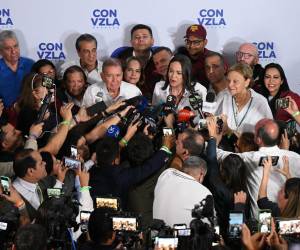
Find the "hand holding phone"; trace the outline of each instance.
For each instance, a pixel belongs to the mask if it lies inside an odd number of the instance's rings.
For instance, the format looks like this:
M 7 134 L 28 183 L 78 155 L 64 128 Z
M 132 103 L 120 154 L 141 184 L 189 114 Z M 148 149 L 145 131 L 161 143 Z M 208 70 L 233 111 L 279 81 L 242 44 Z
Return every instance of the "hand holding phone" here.
M 279 156 L 271 156 L 272 164 L 272 166 L 276 166 L 278 164 Z M 267 161 L 268 160 L 268 156 L 262 156 L 259 161 L 258 167 L 259 166 L 264 166 L 264 161 Z
M 10 178 L 6 176 L 2 176 L 0 177 L 1 179 L 1 185 L 3 190 L 3 194 L 8 195 L 9 197 L 10 193 Z

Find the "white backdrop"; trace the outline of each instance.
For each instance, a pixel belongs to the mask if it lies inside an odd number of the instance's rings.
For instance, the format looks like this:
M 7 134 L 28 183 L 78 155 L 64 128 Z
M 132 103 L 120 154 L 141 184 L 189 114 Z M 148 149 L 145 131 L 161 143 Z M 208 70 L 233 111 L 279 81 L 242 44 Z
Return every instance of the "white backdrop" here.
M 1 0 L 0 11 L 0 30 L 7 29 L 15 30 L 19 38 L 22 55 L 35 59 L 46 58 L 57 62 L 62 60 L 76 58 L 75 39 L 82 33 L 91 33 L 98 39 L 98 55 L 101 60 L 110 55 L 115 48 L 129 44 L 130 30 L 134 24 L 143 23 L 152 26 L 156 46 L 164 45 L 173 49 L 182 44 L 186 28 L 190 24 L 202 22 L 206 26 L 208 34 L 208 44 L 207 48 L 224 53 L 230 63 L 234 62 L 232 57 L 239 44 L 246 41 L 256 43 L 260 52 L 260 62 L 264 65 L 270 62 L 278 62 L 284 67 L 291 88 L 300 94 L 300 60 L 298 47 L 300 43 L 299 26 L 299 16 L 300 2 L 292 0 L 281 1 L 277 0 L 253 0 L 249 1 L 227 0 L 127 0 L 54 0 L 50 1 L 36 0 L 21 1 L 17 0 Z

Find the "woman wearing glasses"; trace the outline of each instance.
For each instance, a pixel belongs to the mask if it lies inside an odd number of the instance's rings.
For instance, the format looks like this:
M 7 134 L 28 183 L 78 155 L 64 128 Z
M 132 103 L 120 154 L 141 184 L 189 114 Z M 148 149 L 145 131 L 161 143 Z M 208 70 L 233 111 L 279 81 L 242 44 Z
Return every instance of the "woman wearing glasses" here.
M 222 114 L 226 114 L 228 118 L 227 122 L 229 129 L 240 134 L 244 132 L 254 132 L 254 128 L 257 122 L 258 121 L 263 118 L 268 118 L 273 119 L 272 113 L 269 107 L 266 99 L 261 95 L 257 93 L 253 90 L 249 88 L 252 77 L 252 70 L 249 65 L 243 63 L 239 63 L 234 65 L 229 69 L 227 77 L 228 81 L 228 88 L 225 94 L 223 99 L 220 103 L 216 113 L 218 115 Z

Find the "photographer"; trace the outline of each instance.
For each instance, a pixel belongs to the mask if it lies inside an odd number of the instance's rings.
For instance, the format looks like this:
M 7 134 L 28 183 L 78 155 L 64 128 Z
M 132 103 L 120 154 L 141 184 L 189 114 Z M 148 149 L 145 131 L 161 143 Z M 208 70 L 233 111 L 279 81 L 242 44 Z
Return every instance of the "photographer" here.
M 170 149 L 171 149 L 174 143 L 174 138 L 171 136 L 163 136 L 163 146 L 147 161 L 142 166 L 136 167 L 124 167 L 124 162 L 121 162 L 120 155 L 120 148 L 118 140 L 115 138 L 109 137 L 105 137 L 98 143 L 96 152 L 97 154 L 97 162 L 98 166 L 94 166 L 90 171 L 91 176 L 90 178 L 91 194 L 93 198 L 97 197 L 106 196 L 110 194 L 114 197 L 120 197 L 121 201 L 121 206 L 126 209 L 127 205 L 127 201 L 128 191 L 130 187 L 144 180 L 164 166 L 171 155 Z
M 89 235 L 91 240 L 79 246 L 78 250 L 93 250 L 95 249 L 100 250 L 104 250 L 123 249 L 121 244 L 116 240 L 116 233 L 113 229 L 112 216 L 116 213 L 113 209 L 109 208 L 97 208 L 91 213 L 88 225 L 88 229 Z

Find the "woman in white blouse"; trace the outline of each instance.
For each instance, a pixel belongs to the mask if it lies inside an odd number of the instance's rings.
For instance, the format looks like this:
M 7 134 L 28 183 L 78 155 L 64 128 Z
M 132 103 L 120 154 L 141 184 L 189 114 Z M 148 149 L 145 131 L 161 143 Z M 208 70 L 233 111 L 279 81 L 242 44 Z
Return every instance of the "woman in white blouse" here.
M 227 75 L 228 83 L 228 88 L 225 94 L 223 99 L 220 103 L 215 115 L 226 114 L 228 118 L 227 122 L 230 129 L 240 134 L 244 132 L 254 132 L 255 125 L 260 119 L 264 118 L 268 118 L 273 119 L 272 113 L 265 97 L 257 93 L 253 90 L 249 88 L 253 73 L 249 65 L 243 63 L 239 63 L 232 66 L 229 70 Z
M 175 55 L 171 60 L 169 64 L 167 73 L 167 77 L 166 81 L 161 81 L 156 84 L 153 95 L 152 104 L 153 106 L 159 105 L 165 103 L 168 95 L 172 95 L 176 97 L 176 102 L 177 110 L 180 110 L 187 106 L 191 107 L 189 100 L 190 93 L 191 89 L 192 89 L 201 96 L 203 100 L 205 100 L 207 91 L 206 88 L 199 83 L 191 83 L 191 70 L 192 66 L 189 58 L 183 55 Z

